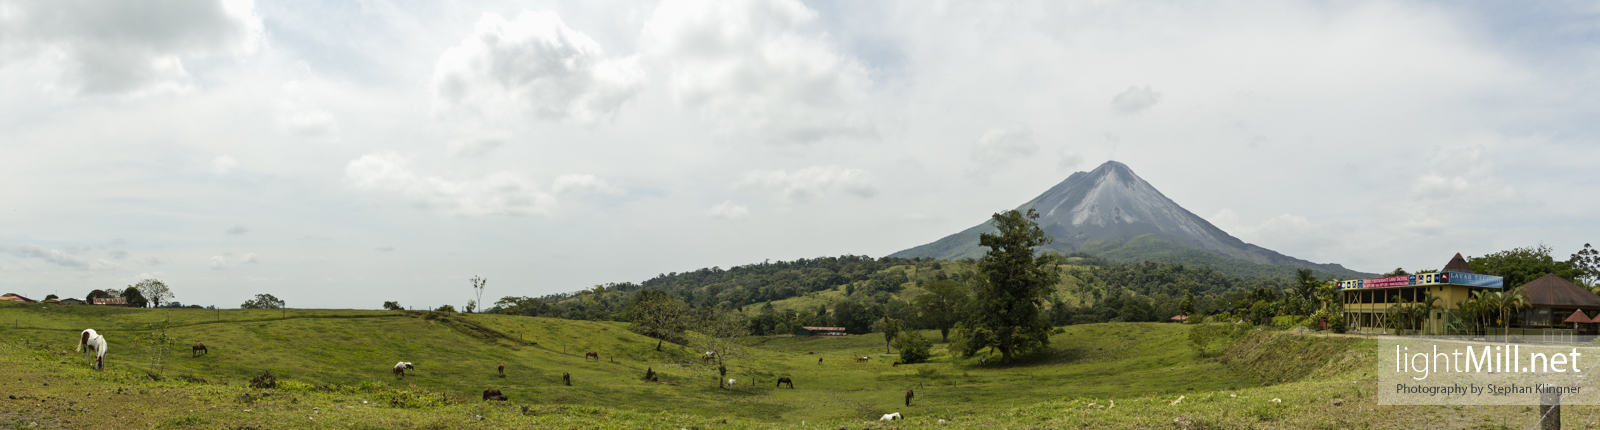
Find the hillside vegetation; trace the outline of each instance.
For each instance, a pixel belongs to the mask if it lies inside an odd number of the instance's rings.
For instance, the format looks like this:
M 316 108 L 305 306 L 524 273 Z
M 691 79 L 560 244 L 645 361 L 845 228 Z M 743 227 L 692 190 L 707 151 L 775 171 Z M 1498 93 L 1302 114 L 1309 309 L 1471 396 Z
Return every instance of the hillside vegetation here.
M 894 426 L 928 427 L 945 418 L 944 428 L 1041 427 L 1316 428 L 1423 426 L 1441 412 L 1473 421 L 1455 427 L 1527 422 L 1528 412 L 1502 408 L 1484 416 L 1429 407 L 1388 408 L 1372 405 L 1373 381 L 1360 376 L 1376 356 L 1371 343 L 1357 338 L 1311 336 L 1263 331 L 1251 332 L 1212 358 L 1202 358 L 1183 341 L 1189 326 L 1147 323 L 1090 324 L 1067 327 L 1052 336 L 1051 349 L 1004 366 L 951 357 L 937 346 L 931 363 L 891 366 L 897 355 L 884 353 L 881 336 L 750 338 L 729 376 L 744 382 L 726 390 L 715 388 L 714 377 L 694 352 L 674 347 L 655 353 L 653 340 L 628 333 L 620 324 L 511 316 L 392 311 L 299 310 L 273 311 L 154 310 L 2 304 L 0 316 L 9 323 L 0 334 L 0 426 L 212 428 L 590 428 L 781 428 L 788 427 L 837 428 L 898 411 L 910 418 Z M 112 342 L 106 371 L 93 371 L 73 349 L 79 327 L 96 327 Z M 158 371 L 138 339 L 163 318 L 171 321 L 167 363 Z M 397 380 L 388 368 L 401 359 L 418 364 L 416 374 Z M 493 387 L 512 397 L 506 403 L 479 401 L 481 389 Z M 277 388 L 250 388 L 248 381 L 270 369 Z M 191 358 L 188 344 L 204 341 L 212 353 Z M 793 377 L 795 389 L 771 387 L 776 376 Z M 641 379 L 646 367 L 662 373 L 659 383 Z M 902 404 L 906 389 L 917 392 L 912 407 Z M 499 379 L 493 366 L 505 362 L 508 376 Z M 600 362 L 581 357 L 589 349 L 601 353 Z M 572 387 L 560 383 L 561 371 L 573 375 Z

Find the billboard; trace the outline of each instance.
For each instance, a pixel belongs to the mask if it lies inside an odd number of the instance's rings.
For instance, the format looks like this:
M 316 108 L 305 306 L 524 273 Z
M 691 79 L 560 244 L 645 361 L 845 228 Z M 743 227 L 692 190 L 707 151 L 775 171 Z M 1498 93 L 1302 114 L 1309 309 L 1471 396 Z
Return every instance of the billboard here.
M 1495 288 L 1504 288 L 1503 277 L 1459 272 L 1438 272 L 1421 274 L 1339 281 L 1339 289 L 1386 288 L 1431 285 L 1453 284 Z

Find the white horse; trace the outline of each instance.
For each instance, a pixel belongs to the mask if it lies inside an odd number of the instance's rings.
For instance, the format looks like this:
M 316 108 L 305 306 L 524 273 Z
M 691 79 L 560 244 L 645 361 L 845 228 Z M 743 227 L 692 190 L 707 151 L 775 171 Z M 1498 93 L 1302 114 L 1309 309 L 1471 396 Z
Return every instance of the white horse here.
M 107 350 L 107 343 L 104 337 L 100 335 L 93 329 L 87 329 L 81 332 L 79 345 L 76 351 L 88 352 L 93 351 L 96 357 L 90 361 L 91 367 L 103 370 L 104 360 Z M 84 351 L 86 347 L 89 351 Z

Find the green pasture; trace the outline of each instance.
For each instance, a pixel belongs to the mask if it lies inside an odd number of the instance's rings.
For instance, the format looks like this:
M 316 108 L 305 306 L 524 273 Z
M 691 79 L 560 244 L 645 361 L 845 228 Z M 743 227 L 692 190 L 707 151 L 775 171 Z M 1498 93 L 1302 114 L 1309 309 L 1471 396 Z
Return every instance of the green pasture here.
M 1363 373 L 1375 357 L 1374 344 L 1361 338 L 1258 331 L 1201 358 L 1187 343 L 1187 325 L 1148 323 L 1115 323 L 1069 326 L 1053 336 L 1050 349 L 1014 363 L 979 365 L 978 358 L 954 358 L 937 342 L 932 362 L 896 366 L 880 335 L 832 337 L 751 337 L 741 355 L 733 358 L 729 376 L 741 382 L 731 389 L 717 389 L 715 374 L 695 350 L 669 343 L 655 352 L 656 341 L 630 333 L 623 324 L 509 316 L 354 310 L 164 310 L 0 304 L 0 373 L 17 377 L 0 379 L 0 428 L 25 427 L 29 421 L 67 428 L 108 419 L 93 408 L 144 428 L 291 427 L 320 428 L 495 428 L 505 426 L 608 428 L 703 428 L 836 427 L 899 411 L 911 418 L 897 426 L 933 425 L 941 418 L 949 428 L 1040 427 L 1306 428 L 1427 427 L 1437 419 L 1465 429 L 1525 422 L 1529 412 L 1514 408 L 1383 407 L 1372 404 L 1375 386 Z M 163 317 L 174 323 L 168 333 L 176 338 L 159 382 L 148 379 L 149 355 L 135 340 Z M 90 371 L 81 355 L 72 352 L 79 329 L 94 327 L 111 341 L 106 372 Z M 278 389 L 250 389 L 246 381 L 270 369 L 280 382 Z M 417 373 L 398 380 L 389 370 L 396 361 L 416 362 Z M 479 401 L 483 388 L 497 388 L 512 398 L 506 403 Z M 205 342 L 211 354 L 190 358 L 189 343 Z M 794 378 L 795 389 L 774 387 L 779 376 Z M 646 367 L 661 373 L 660 383 L 642 380 Z M 912 407 L 903 405 L 907 389 L 917 393 Z M 573 386 L 562 385 L 561 372 L 572 374 Z M 494 372 L 498 362 L 508 367 L 504 379 Z M 584 359 L 584 351 L 597 351 L 601 360 Z

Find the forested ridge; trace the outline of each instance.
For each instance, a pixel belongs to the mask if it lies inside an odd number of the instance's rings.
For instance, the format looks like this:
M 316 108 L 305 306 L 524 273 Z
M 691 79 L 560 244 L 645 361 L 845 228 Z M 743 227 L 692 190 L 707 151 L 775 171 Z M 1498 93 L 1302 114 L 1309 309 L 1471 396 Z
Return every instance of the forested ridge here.
M 661 290 L 692 308 L 713 307 L 737 310 L 749 316 L 754 334 L 782 334 L 803 326 L 841 326 L 855 333 L 874 331 L 873 324 L 887 315 L 918 328 L 932 328 L 918 299 L 944 287 L 964 294 L 973 288 L 973 260 L 952 261 L 847 255 L 749 264 L 725 269 L 717 267 L 662 274 L 642 282 L 610 283 L 575 292 L 535 297 L 504 297 L 487 312 L 576 319 L 626 321 L 628 301 L 641 290 Z M 1275 292 L 1291 287 L 1291 279 L 1251 278 L 1226 274 L 1204 267 L 1152 262 L 1121 264 L 1087 254 L 1075 253 L 1065 257 L 1055 294 L 1047 298 L 1048 318 L 1056 325 L 1113 321 L 1159 321 L 1184 312 L 1186 299 L 1194 311 L 1230 308 L 1254 289 Z

